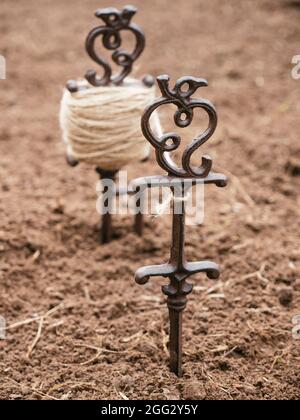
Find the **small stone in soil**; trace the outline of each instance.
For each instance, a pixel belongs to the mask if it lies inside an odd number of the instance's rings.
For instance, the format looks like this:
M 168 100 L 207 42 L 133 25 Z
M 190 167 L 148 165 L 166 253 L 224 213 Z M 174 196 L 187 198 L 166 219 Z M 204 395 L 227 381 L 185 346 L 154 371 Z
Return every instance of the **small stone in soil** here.
M 292 158 L 286 163 L 285 168 L 287 173 L 288 172 L 291 176 L 295 177 L 300 176 L 300 160 L 298 159 Z
M 282 288 L 279 292 L 279 302 L 284 306 L 288 306 L 292 303 L 293 299 L 293 292 L 292 288 Z

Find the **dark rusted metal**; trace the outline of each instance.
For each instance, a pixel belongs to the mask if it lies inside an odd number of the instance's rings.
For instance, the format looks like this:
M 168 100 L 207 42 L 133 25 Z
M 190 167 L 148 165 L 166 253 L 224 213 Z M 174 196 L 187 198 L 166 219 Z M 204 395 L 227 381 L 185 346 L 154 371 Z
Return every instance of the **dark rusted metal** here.
M 151 75 L 148 74 L 143 77 L 142 81 L 144 84 L 146 86 L 150 88 L 150 87 L 154 86 L 155 82 L 155 78 Z
M 66 159 L 67 162 L 70 167 L 74 167 L 78 166 L 79 162 L 75 159 L 74 158 L 74 157 L 67 152 Z
M 91 69 L 86 72 L 85 77 L 90 84 L 97 87 L 106 86 L 110 84 L 121 85 L 126 77 L 132 72 L 133 64 L 140 56 L 145 48 L 145 36 L 141 28 L 137 25 L 131 22 L 132 18 L 137 13 L 137 8 L 133 6 L 126 6 L 122 11 L 112 8 L 100 9 L 96 11 L 96 17 L 102 19 L 105 25 L 98 26 L 91 30 L 86 39 L 86 50 L 91 59 L 96 62 L 99 66 L 103 68 L 103 75 L 99 76 L 96 71 Z M 96 42 L 98 38 L 102 38 L 102 44 L 106 50 L 113 51 L 111 59 L 114 63 L 122 68 L 121 72 L 117 75 L 113 75 L 112 68 L 108 61 L 99 55 L 96 50 Z M 122 43 L 121 33 L 125 31 L 130 32 L 135 36 L 136 44 L 132 53 L 121 49 Z M 75 81 L 72 80 L 68 82 L 67 87 L 72 93 L 84 88 Z M 146 82 L 149 82 L 151 76 L 147 76 Z
M 143 198 L 139 198 L 136 203 L 136 206 L 139 210 L 136 215 L 135 218 L 134 228 L 137 235 L 141 237 L 143 236 L 144 225 L 143 208 L 142 208 L 144 201 L 143 203 Z M 138 192 L 137 190 L 138 193 L 140 189 L 138 188 L 137 188 Z
M 86 50 L 91 59 L 103 68 L 103 75 L 99 77 L 95 70 L 88 70 L 85 75 L 86 80 L 93 86 L 121 85 L 126 77 L 130 74 L 134 63 L 141 55 L 145 47 L 145 36 L 142 29 L 131 21 L 138 9 L 133 6 L 125 6 L 122 12 L 115 8 L 110 8 L 100 9 L 96 11 L 95 16 L 103 21 L 104 25 L 98 26 L 91 30 L 86 39 Z M 96 52 L 96 43 L 98 38 L 102 38 L 103 47 L 108 50 L 113 52 L 111 57 L 113 62 L 123 69 L 118 75 L 113 75 L 112 68 L 108 62 Z M 102 218 L 101 242 L 106 243 L 110 241 L 112 236 L 112 219 L 111 214 L 105 213 Z M 133 52 L 129 52 L 121 49 L 122 43 L 121 33 L 126 31 L 134 35 L 136 42 Z M 67 82 L 66 87 L 70 93 L 75 93 L 90 88 L 86 84 L 78 83 L 75 79 Z M 135 218 L 134 228 L 136 233 L 142 237 L 144 221 L 142 213 L 138 213 Z M 95 170 L 99 173 L 101 180 L 107 174 L 109 179 L 114 179 L 118 171 L 114 172 L 106 171 L 98 168 Z M 143 84 L 149 88 L 154 85 L 155 79 L 150 75 L 145 75 L 142 80 Z M 67 163 L 72 167 L 76 167 L 79 163 L 75 158 L 68 153 L 67 156 Z M 148 161 L 146 157 L 142 162 Z M 116 194 L 121 194 L 118 190 Z
M 191 157 L 195 151 L 207 141 L 214 134 L 217 124 L 217 115 L 214 106 L 208 101 L 204 99 L 192 99 L 191 97 L 199 87 L 208 86 L 207 80 L 191 77 L 183 77 L 177 81 L 174 90 L 169 89 L 170 76 L 164 75 L 157 78 L 158 84 L 162 93 L 162 97 L 153 102 L 145 111 L 142 120 L 142 126 L 143 134 L 156 150 L 156 154 L 159 165 L 171 175 L 182 177 L 188 177 L 205 178 L 211 170 L 212 166 L 212 159 L 208 156 L 202 157 L 202 165 L 198 168 L 191 165 Z M 189 127 L 193 120 L 195 108 L 201 108 L 206 111 L 209 117 L 209 127 L 190 144 L 186 148 L 182 156 L 182 168 L 178 167 L 169 154 L 180 147 L 181 137 L 175 133 L 167 133 L 161 138 L 156 137 L 151 129 L 149 120 L 154 111 L 161 106 L 167 104 L 173 104 L 177 106 L 177 110 L 174 116 L 174 120 L 176 125 L 181 128 Z M 183 90 L 185 85 L 188 90 Z
M 141 237 L 143 236 L 144 225 L 144 221 L 143 214 L 141 213 L 137 213 L 137 215 L 135 217 L 135 221 L 134 228 L 137 235 Z
M 196 184 L 214 184 L 220 187 L 226 186 L 227 180 L 224 175 L 211 172 L 212 164 L 212 159 L 206 155 L 202 160 L 202 165 L 198 168 L 191 165 L 191 155 L 211 137 L 215 130 L 217 123 L 217 115 L 215 109 L 211 103 L 203 99 L 190 99 L 199 87 L 207 86 L 207 82 L 203 79 L 199 79 L 191 77 L 184 77 L 178 80 L 173 91 L 169 87 L 169 76 L 159 76 L 157 80 L 162 93 L 162 97 L 154 101 L 146 110 L 142 118 L 142 129 L 145 136 L 156 149 L 157 162 L 169 174 L 165 176 L 156 176 L 137 179 L 132 182 L 132 188 L 163 187 L 167 186 L 172 190 L 174 198 L 171 256 L 167 264 L 145 267 L 138 270 L 135 279 L 138 284 L 146 284 L 153 277 L 160 277 L 169 278 L 170 283 L 162 288 L 163 293 L 168 297 L 167 301 L 170 317 L 170 362 L 171 370 L 179 376 L 182 376 L 182 315 L 187 303 L 187 296 L 192 292 L 193 286 L 186 280 L 192 275 L 198 273 L 205 273 L 211 279 L 217 279 L 220 274 L 218 265 L 209 261 L 190 263 L 185 258 L 185 211 L 187 192 Z M 193 112 L 195 108 L 203 108 L 209 116 L 209 126 L 207 130 L 196 138 L 191 144 L 187 146 L 182 156 L 182 168 L 176 165 L 170 153 L 179 148 L 181 137 L 174 133 L 168 133 L 159 138 L 155 136 L 150 127 L 150 118 L 153 112 L 163 105 L 172 103 L 178 107 L 174 117 L 175 124 L 182 128 L 189 126 L 193 119 Z M 182 89 L 186 84 L 187 90 Z
M 105 201 L 104 200 L 103 205 L 102 226 L 100 232 L 100 241 L 102 244 L 106 244 L 110 242 L 112 237 L 112 224 L 111 205 L 111 201 Z M 118 171 L 105 171 L 98 167 L 96 170 L 100 177 L 100 180 L 106 180 L 108 179 L 115 182 Z M 103 192 L 106 193 L 105 189 Z
M 98 76 L 96 71 L 90 69 L 86 74 L 86 79 L 94 86 L 104 86 L 112 83 L 116 85 L 120 85 L 126 77 L 131 73 L 134 61 L 141 55 L 145 47 L 145 37 L 141 28 L 137 25 L 131 22 L 133 16 L 136 14 L 137 10 L 134 6 L 127 6 L 121 11 L 114 8 L 101 9 L 96 12 L 96 17 L 100 18 L 105 24 L 105 26 L 100 26 L 93 29 L 89 34 L 86 41 L 86 49 L 91 58 L 99 65 L 103 67 L 104 73 L 102 77 Z M 107 49 L 113 51 L 112 58 L 113 62 L 122 68 L 121 74 L 113 76 L 111 67 L 108 62 L 98 55 L 95 49 L 95 43 L 98 37 L 102 37 L 103 46 Z M 136 45 L 132 53 L 120 49 L 122 42 L 121 35 L 121 31 L 129 31 L 136 37 Z

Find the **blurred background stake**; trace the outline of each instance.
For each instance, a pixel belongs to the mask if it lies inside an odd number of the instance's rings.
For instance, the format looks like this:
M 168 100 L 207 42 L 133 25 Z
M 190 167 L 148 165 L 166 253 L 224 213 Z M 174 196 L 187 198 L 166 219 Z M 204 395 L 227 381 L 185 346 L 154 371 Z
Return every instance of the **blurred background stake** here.
M 73 95 L 81 91 L 85 91 L 92 87 L 97 88 L 109 86 L 123 86 L 125 78 L 132 72 L 134 62 L 140 57 L 145 47 L 145 37 L 142 29 L 131 21 L 137 10 L 134 6 L 126 6 L 122 11 L 112 8 L 98 9 L 95 16 L 103 21 L 104 25 L 98 26 L 91 30 L 86 39 L 86 51 L 92 60 L 96 62 L 103 70 L 103 75 L 101 78 L 95 70 L 88 70 L 85 74 L 86 82 L 78 82 L 75 80 L 70 80 L 66 85 L 67 90 Z M 109 208 L 102 216 L 102 227 L 100 235 L 100 243 L 105 244 L 110 242 L 113 236 L 112 231 L 112 217 Z M 114 75 L 111 65 L 104 58 L 100 57 L 96 49 L 96 42 L 98 38 L 102 38 L 102 44 L 107 50 L 112 51 L 112 62 L 121 68 L 120 74 Z M 136 43 L 133 52 L 130 53 L 120 48 L 122 43 L 121 32 L 127 31 L 134 35 Z M 97 166 L 96 170 L 99 175 L 101 180 L 108 179 L 114 181 L 120 168 L 111 171 L 101 167 Z M 135 232 L 142 237 L 144 224 L 142 211 L 136 214 L 134 225 Z M 145 75 L 140 84 L 150 90 L 154 87 L 154 78 L 150 75 Z M 76 167 L 79 163 L 80 159 L 78 160 L 72 155 L 72 151 L 68 149 L 67 156 L 67 163 L 72 167 Z M 119 121 L 115 120 L 116 128 Z M 148 160 L 145 157 L 142 161 Z

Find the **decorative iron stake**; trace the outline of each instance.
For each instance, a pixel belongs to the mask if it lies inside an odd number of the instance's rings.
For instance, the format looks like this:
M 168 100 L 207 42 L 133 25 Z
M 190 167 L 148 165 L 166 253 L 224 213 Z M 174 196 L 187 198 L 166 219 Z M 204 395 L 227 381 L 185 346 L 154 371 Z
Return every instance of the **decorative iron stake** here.
M 96 11 L 95 16 L 103 21 L 104 25 L 98 26 L 91 30 L 86 39 L 86 51 L 93 61 L 95 61 L 103 70 L 103 76 L 100 78 L 95 70 L 88 70 L 85 75 L 85 79 L 89 82 L 89 84 L 96 87 L 112 85 L 121 85 L 126 77 L 131 73 L 134 63 L 141 55 L 145 47 L 145 36 L 141 28 L 132 22 L 132 18 L 137 12 L 137 8 L 133 6 L 125 6 L 122 12 L 115 8 L 110 8 L 100 9 Z M 122 69 L 118 75 L 113 75 L 112 68 L 109 63 L 96 52 L 96 40 L 102 36 L 102 44 L 107 50 L 112 51 L 112 61 Z M 100 238 L 103 244 L 110 242 L 112 235 L 112 215 L 108 212 L 102 216 L 102 230 Z M 127 31 L 135 35 L 136 43 L 133 53 L 121 49 L 122 42 L 121 35 L 123 31 Z M 135 218 L 134 227 L 135 232 L 141 237 L 143 233 L 143 213 L 138 213 Z M 78 83 L 74 80 L 69 80 L 66 85 L 71 94 L 89 88 Z M 118 171 L 115 171 L 113 178 L 109 175 L 113 174 L 100 168 L 95 169 L 100 175 L 100 179 L 105 179 L 104 175 L 108 174 L 108 179 L 115 179 Z M 150 75 L 146 75 L 142 80 L 143 84 L 149 88 L 154 85 L 154 78 Z M 72 167 L 78 166 L 79 162 L 67 153 L 67 163 Z
M 170 283 L 161 289 L 166 296 L 170 319 L 170 363 L 171 371 L 182 377 L 182 320 L 187 301 L 187 296 L 193 291 L 193 286 L 186 281 L 191 275 L 198 273 L 205 273 L 211 279 L 219 279 L 220 271 L 218 265 L 209 261 L 190 263 L 185 258 L 185 223 L 186 203 L 189 191 L 194 186 L 200 184 L 214 184 L 219 187 L 225 187 L 227 183 L 225 175 L 211 172 L 212 161 L 209 156 L 203 157 L 201 167 L 191 166 L 191 155 L 211 137 L 215 130 L 217 123 L 217 115 L 214 107 L 209 101 L 202 99 L 192 99 L 191 97 L 198 88 L 207 85 L 206 80 L 189 77 L 184 77 L 178 80 L 173 91 L 169 87 L 169 76 L 164 75 L 157 78 L 163 96 L 152 103 L 145 111 L 142 120 L 142 129 L 145 136 L 155 148 L 158 163 L 167 172 L 167 176 L 154 176 L 137 179 L 132 182 L 132 188 L 145 188 L 169 187 L 173 194 L 173 210 L 172 243 L 170 259 L 167 264 L 144 267 L 137 270 L 135 278 L 137 283 L 142 285 L 147 283 L 151 277 L 160 277 L 169 278 Z M 177 166 L 169 152 L 177 150 L 181 142 L 181 137 L 174 133 L 168 133 L 159 138 L 155 136 L 151 129 L 149 121 L 153 112 L 162 105 L 174 103 L 178 108 L 174 117 L 175 124 L 182 128 L 189 126 L 193 122 L 194 109 L 198 107 L 206 111 L 209 117 L 209 125 L 208 129 L 187 146 L 182 156 L 182 167 Z M 187 85 L 188 89 L 183 89 L 183 85 Z

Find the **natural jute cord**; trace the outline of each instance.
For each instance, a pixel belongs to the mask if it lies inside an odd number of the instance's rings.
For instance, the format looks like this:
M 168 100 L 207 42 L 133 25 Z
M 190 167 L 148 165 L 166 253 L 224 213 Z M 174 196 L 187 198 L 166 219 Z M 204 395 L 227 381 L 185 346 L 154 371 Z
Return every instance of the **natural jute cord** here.
M 65 89 L 61 103 L 60 122 L 63 134 L 63 139 L 68 148 L 68 152 L 72 157 L 80 162 L 86 162 L 97 166 L 105 170 L 118 170 L 129 163 L 138 162 L 148 157 L 150 152 L 150 145 L 143 136 L 141 130 L 141 116 L 147 105 L 152 102 L 155 97 L 155 87 L 148 88 L 140 80 L 128 79 L 120 86 L 92 87 L 88 84 L 86 89 L 72 94 Z M 154 132 L 161 133 L 158 117 L 155 113 L 151 123 Z

